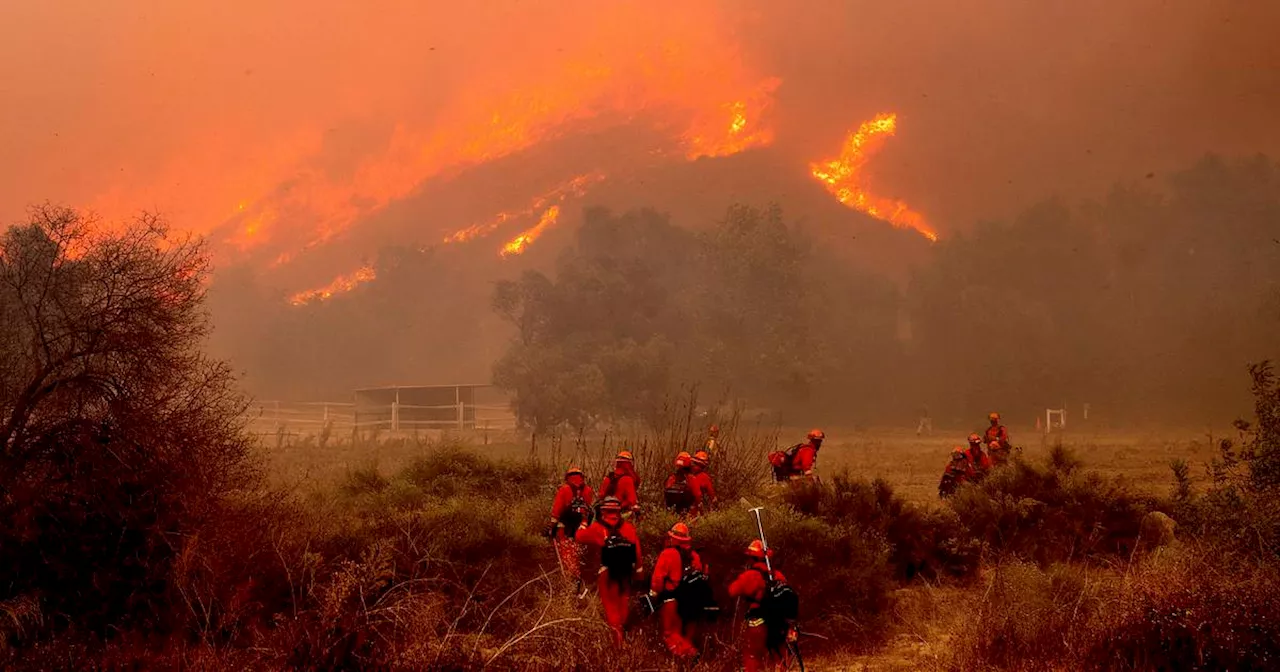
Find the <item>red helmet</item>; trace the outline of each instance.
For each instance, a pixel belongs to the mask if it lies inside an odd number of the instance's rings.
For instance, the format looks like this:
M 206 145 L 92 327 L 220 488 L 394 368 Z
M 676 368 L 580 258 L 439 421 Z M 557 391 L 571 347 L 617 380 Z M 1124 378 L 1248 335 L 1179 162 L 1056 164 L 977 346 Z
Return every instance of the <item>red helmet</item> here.
M 956 460 L 965 459 L 966 457 L 965 449 L 957 446 L 953 449 L 952 454 L 952 460 Z
M 757 539 L 752 541 L 744 551 L 747 556 L 759 559 L 763 559 L 766 557 L 772 557 L 773 553 L 772 549 L 766 549 L 760 540 Z
M 566 479 L 572 475 L 576 475 L 585 477 L 585 474 L 581 468 L 576 466 L 571 466 L 566 470 L 565 475 Z
M 683 468 L 691 466 L 692 462 L 692 458 L 688 452 L 681 451 L 675 459 L 674 464 L 677 468 Z
M 720 429 L 717 424 L 712 424 L 709 429 L 710 434 L 714 435 L 718 435 Z
M 971 444 L 979 444 L 983 438 L 976 433 L 971 433 L 968 438 L 968 442 Z
M 820 429 L 813 429 L 807 434 L 807 439 L 812 440 L 824 440 L 825 436 L 824 432 Z
M 694 464 L 705 467 L 709 462 L 709 454 L 705 451 L 698 451 L 691 457 Z
M 989 442 L 988 447 L 992 449 L 1000 449 L 1000 442 L 997 440 L 993 440 Z
M 618 453 L 616 457 L 616 461 L 625 462 L 633 462 L 633 457 L 631 451 L 623 450 Z
M 1000 422 L 1000 414 L 997 412 L 991 412 L 988 417 L 990 421 L 995 422 Z
M 686 543 L 691 541 L 691 535 L 688 526 L 682 522 L 676 522 L 668 532 L 668 537 L 672 540 L 681 543 Z

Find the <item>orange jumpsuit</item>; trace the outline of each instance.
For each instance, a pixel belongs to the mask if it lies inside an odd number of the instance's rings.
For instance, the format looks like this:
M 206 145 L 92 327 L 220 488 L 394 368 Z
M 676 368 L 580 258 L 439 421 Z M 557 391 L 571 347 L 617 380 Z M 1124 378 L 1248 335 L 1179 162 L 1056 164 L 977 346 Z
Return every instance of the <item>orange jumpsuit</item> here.
M 601 566 L 597 577 L 598 589 L 606 622 L 611 628 L 615 645 L 621 645 L 623 641 L 623 631 L 630 607 L 632 588 L 630 579 L 624 580 L 614 580 L 605 567 Z M 579 529 L 576 534 L 577 542 L 590 546 L 598 552 L 604 545 L 611 533 L 602 520 L 597 520 L 587 527 Z M 637 570 L 641 567 L 642 557 L 640 542 L 637 532 L 632 523 L 619 518 L 616 529 L 619 534 L 635 545 L 637 561 Z
M 630 512 L 638 506 L 637 483 L 634 472 L 615 470 L 614 473 L 606 475 L 599 491 L 602 497 L 607 496 L 613 496 L 619 500 L 624 513 Z
M 808 476 L 813 469 L 816 462 L 816 458 L 818 449 L 812 442 L 806 442 L 797 449 L 792 462 L 791 469 L 794 478 Z
M 972 468 L 976 470 L 975 476 L 980 476 L 991 470 L 994 464 L 989 454 L 979 446 L 975 446 L 971 445 L 966 451 L 966 457 Z
M 745 615 L 746 621 L 742 644 L 742 666 L 746 672 L 756 672 L 762 669 L 771 652 L 768 650 L 767 629 L 763 616 L 759 611 L 767 586 L 762 572 L 769 573 L 768 566 L 764 562 L 758 561 L 740 574 L 729 587 L 729 596 L 741 598 L 746 602 L 747 610 Z M 785 577 L 779 572 L 775 571 L 771 573 L 775 581 L 785 581 Z M 784 655 L 775 651 L 774 655 Z
M 992 441 L 997 441 L 1003 449 L 1011 445 L 1007 428 L 1002 425 L 992 425 L 986 429 L 983 440 L 984 445 L 988 444 Z
M 700 509 L 704 511 L 709 509 L 712 503 L 717 499 L 710 475 L 705 470 L 697 471 L 693 474 L 693 480 L 696 484 L 701 494 L 700 505 Z
M 574 539 L 575 530 L 566 530 L 563 525 L 558 525 L 555 532 L 554 543 L 563 572 L 571 579 L 581 579 L 581 568 L 582 548 Z M 559 521 L 574 499 L 575 488 L 587 506 L 593 504 L 593 493 L 590 487 L 585 484 L 581 476 L 571 475 L 567 482 L 559 487 L 554 498 L 551 513 L 552 518 Z
M 700 510 L 699 508 L 703 500 L 704 494 L 700 481 L 691 471 L 685 477 L 693 503 L 688 513 L 693 516 L 697 516 Z M 672 473 L 664 483 L 664 490 L 673 486 L 680 474 L 678 473 Z
M 656 593 L 662 601 L 660 612 L 664 643 L 672 654 L 678 657 L 689 657 L 697 655 L 698 651 L 693 642 L 696 624 L 683 622 L 678 612 L 677 605 L 672 593 L 679 584 L 683 576 L 684 564 L 677 546 L 668 546 L 658 555 L 651 580 L 651 592 Z M 690 549 L 691 567 L 703 572 L 703 565 L 698 554 Z

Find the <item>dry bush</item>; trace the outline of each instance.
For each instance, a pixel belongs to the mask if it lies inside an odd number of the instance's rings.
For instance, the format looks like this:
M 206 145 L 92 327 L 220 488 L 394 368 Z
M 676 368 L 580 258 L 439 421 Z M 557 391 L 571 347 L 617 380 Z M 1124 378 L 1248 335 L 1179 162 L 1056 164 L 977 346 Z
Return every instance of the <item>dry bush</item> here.
M 925 509 L 913 505 L 894 493 L 892 487 L 882 479 L 871 481 L 851 476 L 845 469 L 823 484 L 797 484 L 784 490 L 784 499 L 797 510 L 837 526 L 852 524 L 881 536 L 890 547 L 890 562 L 897 579 L 909 580 L 918 576 L 931 580 L 946 576 L 964 576 L 976 570 L 983 546 L 971 536 L 952 509 Z
M 1060 446 L 1053 448 L 1044 465 L 1037 465 L 1018 457 L 1005 467 L 995 470 L 977 486 L 961 488 L 949 501 L 971 536 L 999 555 L 1011 555 L 1043 564 L 1092 557 L 1128 558 L 1135 546 L 1142 517 L 1162 506 L 1153 498 L 1135 493 L 1124 482 L 1081 470 L 1079 461 L 1067 450 Z

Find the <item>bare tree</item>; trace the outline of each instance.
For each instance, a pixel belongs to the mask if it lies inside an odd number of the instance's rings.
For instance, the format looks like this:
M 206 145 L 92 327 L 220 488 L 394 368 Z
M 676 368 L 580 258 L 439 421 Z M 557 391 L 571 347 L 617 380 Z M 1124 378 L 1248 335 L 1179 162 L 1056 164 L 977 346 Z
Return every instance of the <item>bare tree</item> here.
M 216 511 L 226 493 L 254 484 L 256 473 L 242 419 L 246 404 L 227 365 L 206 356 L 200 348 L 211 327 L 203 303 L 209 267 L 203 247 L 195 238 L 170 236 L 162 220 L 148 215 L 119 230 L 105 229 L 73 210 L 45 205 L 32 210 L 29 223 L 11 228 L 0 238 L 0 496 L 0 566 L 11 594 L 38 593 L 52 611 L 80 624 L 105 626 L 122 618 L 155 613 L 169 563 L 185 537 Z

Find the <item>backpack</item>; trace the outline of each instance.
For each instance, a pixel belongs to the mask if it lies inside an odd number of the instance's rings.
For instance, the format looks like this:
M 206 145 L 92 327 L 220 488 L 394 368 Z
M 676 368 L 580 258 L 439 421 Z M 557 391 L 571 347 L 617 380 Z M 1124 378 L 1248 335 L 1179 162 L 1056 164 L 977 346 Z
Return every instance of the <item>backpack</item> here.
M 593 518 L 591 507 L 587 505 L 582 495 L 585 488 L 573 489 L 573 498 L 568 506 L 561 514 L 559 521 L 565 527 L 567 534 L 571 535 L 583 522 L 590 523 Z
M 601 550 L 601 566 L 605 568 L 611 580 L 621 582 L 630 578 L 638 559 L 636 549 L 636 545 L 620 534 L 620 525 L 615 528 L 600 522 L 608 532 Z
M 799 450 L 804 444 L 800 444 L 796 444 L 784 450 L 779 450 L 771 452 L 768 457 L 769 461 L 773 468 L 773 472 L 775 481 L 786 481 L 796 470 L 794 466 L 795 460 Z
M 760 606 L 763 616 L 767 623 L 772 622 L 785 624 L 798 618 L 799 598 L 795 590 L 787 582 L 778 580 L 769 572 L 757 569 L 765 582 L 766 586 Z
M 692 508 L 695 503 L 693 492 L 688 480 L 692 474 L 677 472 L 675 480 L 664 490 L 664 502 L 666 507 L 682 514 Z
M 683 564 L 681 580 L 674 590 L 674 597 L 676 601 L 677 611 L 682 621 L 689 622 L 707 620 L 713 620 L 718 611 L 711 582 L 706 574 L 692 566 L 692 552 L 683 548 L 678 548 Z

